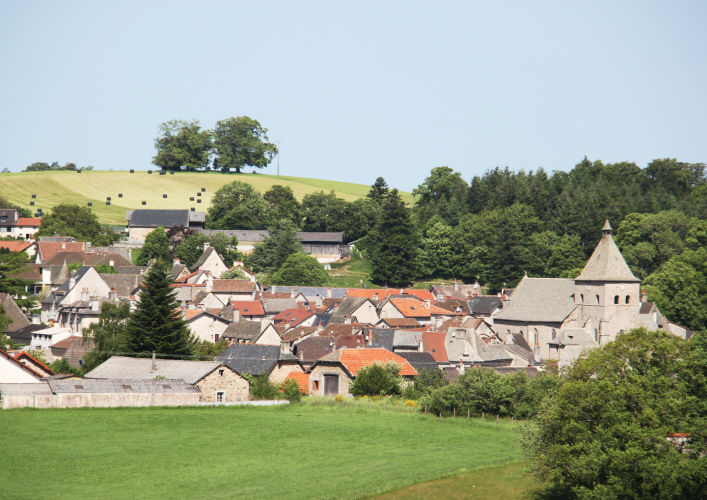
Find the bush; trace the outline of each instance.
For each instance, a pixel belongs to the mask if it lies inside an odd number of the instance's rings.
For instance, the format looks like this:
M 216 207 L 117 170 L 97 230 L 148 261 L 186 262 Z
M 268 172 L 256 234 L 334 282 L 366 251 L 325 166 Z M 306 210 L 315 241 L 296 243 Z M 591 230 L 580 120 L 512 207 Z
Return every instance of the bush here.
M 251 395 L 254 399 L 269 400 L 273 400 L 278 399 L 279 393 L 278 387 L 270 381 L 268 374 L 264 374 L 255 378 L 251 377 L 248 379 L 251 383 L 250 391 Z
M 338 395 L 333 399 L 337 402 L 342 403 L 344 400 L 344 396 L 342 395 Z
M 298 382 L 294 379 L 286 379 L 281 385 L 281 390 L 285 398 L 291 403 L 300 403 L 302 400 L 302 393 Z
M 355 379 L 350 387 L 350 392 L 355 396 L 365 396 L 367 395 L 377 397 L 383 395 L 397 395 L 401 393 L 401 387 L 403 380 L 400 374 L 401 366 L 393 362 L 389 362 L 385 364 L 377 363 L 359 369 Z
M 77 368 L 72 367 L 69 362 L 65 359 L 58 359 L 49 365 L 49 367 L 52 371 L 58 374 L 60 373 L 65 374 L 72 373 L 70 374 L 81 375 L 81 370 Z

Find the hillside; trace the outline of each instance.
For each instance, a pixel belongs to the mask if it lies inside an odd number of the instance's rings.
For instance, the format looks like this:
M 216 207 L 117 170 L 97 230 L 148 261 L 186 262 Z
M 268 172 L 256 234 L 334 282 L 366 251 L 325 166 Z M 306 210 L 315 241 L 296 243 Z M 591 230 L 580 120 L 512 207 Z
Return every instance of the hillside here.
M 275 184 L 289 186 L 300 201 L 307 194 L 321 190 L 334 190 L 339 197 L 351 201 L 364 197 L 370 189 L 370 185 L 347 183 L 327 180 L 257 174 L 185 173 L 177 173 L 160 176 L 158 172 L 136 171 L 132 174 L 127 171 L 87 171 L 79 174 L 75 172 L 36 172 L 0 174 L 0 193 L 12 202 L 25 208 L 41 208 L 47 213 L 55 204 L 68 203 L 84 206 L 89 202 L 93 203 L 93 210 L 104 224 L 125 224 L 125 211 L 142 207 L 141 202 L 146 201 L 145 208 L 158 208 L 173 209 L 195 207 L 204 212 L 209 206 L 213 195 L 222 185 L 238 180 L 252 184 L 262 194 Z M 205 188 L 199 205 L 197 193 Z M 105 205 L 106 197 L 111 197 L 111 206 Z M 35 207 L 30 207 L 30 201 L 35 201 Z M 30 197 L 36 193 L 36 200 Z

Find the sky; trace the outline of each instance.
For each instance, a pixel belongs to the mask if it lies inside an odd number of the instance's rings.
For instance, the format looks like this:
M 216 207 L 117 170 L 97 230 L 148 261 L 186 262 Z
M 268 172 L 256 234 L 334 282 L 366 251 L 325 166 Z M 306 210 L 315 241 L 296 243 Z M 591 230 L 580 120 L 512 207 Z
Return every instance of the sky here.
M 586 156 L 606 162 L 634 161 L 642 168 L 655 157 L 707 163 L 707 2 L 683 1 L 502 2 L 400 1 L 313 2 L 303 1 L 64 1 L 0 0 L 0 168 L 17 172 L 34 162 L 71 162 L 101 170 L 150 169 L 159 124 L 171 119 L 197 120 L 207 129 L 225 117 L 250 116 L 267 128 L 270 141 L 281 140 L 280 174 L 369 184 L 382 175 L 391 186 L 410 192 L 437 166 L 450 166 L 467 180 L 497 166 L 529 170 L 569 170 Z M 261 172 L 276 174 L 277 159 Z

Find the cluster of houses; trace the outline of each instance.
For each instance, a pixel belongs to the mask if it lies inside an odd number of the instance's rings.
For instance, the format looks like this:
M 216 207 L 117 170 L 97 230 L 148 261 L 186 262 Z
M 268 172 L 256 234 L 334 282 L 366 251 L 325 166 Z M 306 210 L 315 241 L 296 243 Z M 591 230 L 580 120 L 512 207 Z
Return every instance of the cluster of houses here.
M 237 261 L 228 266 L 214 249 L 206 244 L 202 256 L 189 268 L 175 258 L 171 271 L 179 309 L 192 334 L 200 340 L 228 345 L 213 361 L 170 360 L 114 356 L 81 378 L 68 380 L 24 356 L 25 362 L 4 352 L 0 358 L 0 393 L 4 407 L 28 406 L 97 405 L 232 403 L 249 400 L 249 378 L 265 375 L 275 384 L 294 378 L 304 394 L 320 396 L 349 395 L 349 386 L 361 368 L 374 363 L 397 362 L 405 379 L 412 380 L 424 369 L 440 370 L 450 382 L 471 366 L 484 366 L 506 373 L 524 369 L 532 377 L 548 360 L 565 367 L 586 351 L 611 341 L 631 328 L 662 329 L 687 339 L 693 332 L 668 321 L 640 292 L 640 281 L 631 272 L 611 236 L 612 230 L 607 220 L 601 240 L 578 279 L 523 278 L 518 285 L 495 296 L 482 295 L 479 285 L 448 284 L 424 289 L 378 289 L 260 286 L 255 275 Z M 129 303 L 134 310 L 147 269 L 123 264 L 118 255 L 107 257 L 118 272 L 104 275 L 88 264 L 70 274 L 61 254 L 75 253 L 67 247 L 53 255 L 38 247 L 49 266 L 46 298 L 41 301 L 41 316 L 27 319 L 7 295 L 1 300 L 15 322 L 7 334 L 14 342 L 45 352 L 48 360 L 65 359 L 78 368 L 91 342 L 83 340 L 83 329 L 98 320 L 103 303 Z M 239 270 L 240 279 L 219 279 L 225 272 Z

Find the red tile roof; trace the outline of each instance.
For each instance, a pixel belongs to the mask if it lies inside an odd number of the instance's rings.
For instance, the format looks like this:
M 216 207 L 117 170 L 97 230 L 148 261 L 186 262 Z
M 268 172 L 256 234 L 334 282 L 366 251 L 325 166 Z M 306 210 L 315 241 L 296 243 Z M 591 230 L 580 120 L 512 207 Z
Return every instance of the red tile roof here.
M 86 246 L 85 242 L 53 242 L 39 241 L 37 244 L 39 253 L 40 252 L 42 260 L 45 261 L 50 259 L 56 255 L 57 253 L 62 251 L 67 252 L 86 252 Z
M 411 366 L 407 360 L 385 349 L 377 349 L 343 349 L 322 358 L 337 357 L 350 373 L 356 376 L 358 371 L 362 368 L 374 364 L 375 362 L 384 363 L 392 361 L 402 366 L 400 373 L 403 376 L 415 376 L 419 373 Z
M 348 288 L 346 290 L 347 296 L 352 297 L 366 297 L 372 300 L 373 293 L 378 295 L 378 300 L 382 300 L 389 295 L 401 295 L 401 289 L 392 289 L 388 288 L 384 289 L 370 289 Z M 431 300 L 435 300 L 434 295 L 427 290 L 417 289 L 402 289 L 403 294 L 413 295 L 423 300 L 427 299 Z
M 300 387 L 300 391 L 305 395 L 309 394 L 309 374 L 293 371 L 288 374 L 285 380 L 293 379 L 297 381 Z
M 296 325 L 315 314 L 305 309 L 287 309 L 272 318 L 274 322 L 286 322 L 292 325 Z
M 400 299 L 394 298 L 389 301 L 407 318 L 428 318 L 433 314 L 450 316 L 463 315 L 463 313 L 451 312 L 432 305 L 427 308 L 422 301 L 415 299 Z
M 346 348 L 351 349 L 362 348 L 366 347 L 364 336 L 360 334 L 354 335 L 341 335 L 336 339 L 335 344 L 337 349 Z
M 203 310 L 198 310 L 195 309 L 191 310 L 185 310 L 185 317 L 184 319 L 188 321 L 189 320 L 194 317 L 204 312 Z
M 257 284 L 248 280 L 222 280 L 214 280 L 212 290 L 212 292 L 253 292 Z
M 51 348 L 66 349 L 68 349 L 75 340 L 83 340 L 83 337 L 77 336 L 71 336 L 56 343 L 49 347 Z
M 389 318 L 382 320 L 387 324 L 392 327 L 420 327 L 421 325 L 416 319 L 412 318 Z
M 446 332 L 423 332 L 423 347 L 425 352 L 429 352 L 436 362 L 447 362 L 448 358 L 446 348 Z
M 0 241 L 0 248 L 5 248 L 13 252 L 25 251 L 29 247 L 34 243 L 22 241 Z
M 231 300 L 231 307 L 235 310 L 239 311 L 240 315 L 247 316 L 264 316 L 265 314 L 261 301 L 239 301 Z
M 175 281 L 178 283 L 186 283 L 187 279 L 194 276 L 198 274 L 203 271 L 196 271 L 183 276 L 182 276 Z
M 15 359 L 20 362 L 23 358 L 29 360 L 29 364 L 22 363 L 28 368 L 43 377 L 54 375 L 54 373 L 49 367 L 26 352 L 24 351 L 20 351 L 15 355 Z M 43 373 L 36 368 L 38 367 L 44 370 L 49 373 Z
M 20 217 L 16 225 L 19 226 L 31 226 L 36 227 L 40 226 L 42 219 L 40 218 L 26 218 Z

